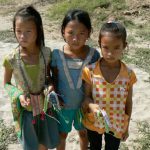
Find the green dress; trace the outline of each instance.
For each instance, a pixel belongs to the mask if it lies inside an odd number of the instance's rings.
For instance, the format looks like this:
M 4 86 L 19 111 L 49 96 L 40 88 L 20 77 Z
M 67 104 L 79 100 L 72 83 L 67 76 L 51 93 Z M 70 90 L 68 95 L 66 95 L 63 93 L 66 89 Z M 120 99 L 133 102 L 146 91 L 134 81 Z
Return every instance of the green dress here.
M 20 95 L 29 91 L 29 88 L 31 93 L 38 93 L 42 91 L 43 91 L 45 84 L 45 64 L 49 66 L 51 56 L 51 52 L 49 48 L 45 47 L 43 47 L 39 55 L 39 63 L 35 65 L 29 65 L 25 64 L 21 58 L 19 56 L 19 52 L 18 48 L 5 57 L 3 64 L 4 67 L 12 69 L 15 82 L 15 85 L 10 84 L 6 84 L 5 87 L 11 99 L 11 104 L 13 117 L 15 124 L 15 128 L 19 139 L 23 140 L 24 148 L 25 149 L 36 149 L 38 145 L 38 144 L 42 144 L 49 148 L 55 148 L 57 145 L 59 141 L 59 136 L 58 132 L 57 123 L 54 119 L 51 118 L 46 115 L 45 114 L 44 119 L 41 119 L 42 114 L 37 115 L 34 119 L 33 117 L 32 110 L 32 108 L 26 108 L 21 107 L 20 103 L 19 98 Z M 28 88 L 26 85 L 20 68 L 20 64 L 23 71 L 23 72 L 28 84 Z M 43 104 L 42 106 L 44 107 L 44 97 L 40 99 L 40 103 Z M 52 116 L 56 116 L 55 115 L 50 109 L 49 112 Z M 33 124 L 33 119 L 36 120 L 36 124 Z M 53 134 L 57 135 L 54 138 Z

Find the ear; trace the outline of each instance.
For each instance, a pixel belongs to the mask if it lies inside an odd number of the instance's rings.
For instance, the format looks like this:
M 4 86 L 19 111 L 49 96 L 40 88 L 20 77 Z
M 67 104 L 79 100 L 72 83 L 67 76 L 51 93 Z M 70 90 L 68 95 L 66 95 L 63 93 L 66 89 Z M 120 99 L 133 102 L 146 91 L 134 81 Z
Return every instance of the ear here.
M 124 50 L 128 45 L 128 43 L 126 41 L 124 44 Z
M 101 49 L 101 42 L 99 38 L 98 43 L 98 44 Z

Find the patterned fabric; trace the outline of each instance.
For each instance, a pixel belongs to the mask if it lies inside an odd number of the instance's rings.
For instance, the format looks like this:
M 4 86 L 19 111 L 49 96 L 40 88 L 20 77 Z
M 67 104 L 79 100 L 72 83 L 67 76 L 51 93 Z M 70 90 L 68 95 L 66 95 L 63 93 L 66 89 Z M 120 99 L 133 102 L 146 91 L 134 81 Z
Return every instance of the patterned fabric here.
M 107 113 L 108 116 L 110 120 L 111 128 L 110 126 L 110 131 L 112 131 L 117 138 L 121 138 L 123 133 L 124 133 L 128 124 L 128 117 L 126 113 L 125 115 L 125 106 L 129 88 L 136 82 L 136 77 L 133 71 L 127 68 L 127 67 L 122 61 L 121 64 L 121 69 L 119 74 L 115 80 L 111 83 L 108 83 L 104 78 L 101 72 L 100 67 L 100 63 L 98 60 L 98 62 L 89 66 L 84 68 L 83 72 L 82 77 L 86 82 L 92 86 L 92 95 L 94 102 L 100 106 L 100 109 L 104 109 Z M 90 113 L 85 115 L 85 118 L 87 117 L 89 119 L 84 119 L 83 122 L 86 127 L 90 129 L 98 132 L 102 134 L 103 133 L 105 132 L 104 124 L 104 120 L 103 122 L 96 119 L 95 119 L 93 114 Z M 88 121 L 91 120 L 91 122 Z
M 20 138 L 21 136 L 21 130 L 20 126 L 22 122 L 22 116 L 23 108 L 21 108 L 19 98 L 18 98 L 22 93 L 22 91 L 18 90 L 19 89 L 14 86 L 9 84 L 5 84 L 5 90 L 6 90 L 8 94 L 11 99 L 11 105 L 13 117 L 15 125 L 15 129 L 18 137 Z
M 27 87 L 25 86 L 23 76 L 22 78 L 22 73 L 20 73 L 19 61 L 20 62 L 22 67 L 30 89 L 32 93 L 37 93 L 42 91 L 40 90 L 43 90 L 45 82 L 45 77 L 44 75 L 45 71 L 45 67 L 43 57 L 41 52 L 40 51 L 39 58 L 39 64 L 37 64 L 39 68 L 37 74 L 38 74 L 37 79 L 36 85 L 34 84 L 31 78 L 26 70 L 26 67 L 31 66 L 35 67 L 33 66 L 35 65 L 28 65 L 28 66 L 23 62 L 21 58 L 19 58 L 19 52 L 18 48 L 17 48 L 7 56 L 6 57 L 4 60 L 3 65 L 7 67 L 10 67 L 13 71 L 14 78 L 17 86 L 18 88 L 19 89 L 23 91 L 28 91 Z M 50 49 L 46 47 L 43 47 L 42 50 L 44 57 L 46 61 L 46 65 L 48 65 L 50 63 L 51 53 Z
M 31 104 L 33 115 L 34 116 L 36 116 L 42 113 L 43 111 L 44 105 L 45 104 L 40 102 L 45 99 L 44 98 L 42 95 L 43 94 L 35 95 L 30 94 Z
M 26 70 L 26 65 L 20 57 L 19 59 L 19 52 L 18 48 L 12 51 L 9 55 L 8 54 L 4 60 L 3 65 L 3 66 L 7 68 L 7 67 L 13 70 L 13 74 L 15 81 L 16 85 L 15 86 L 8 84 L 5 85 L 5 88 L 9 95 L 11 99 L 11 103 L 14 121 L 15 121 L 15 126 L 18 137 L 21 138 L 21 134 L 22 122 L 21 117 L 22 119 L 22 112 L 25 110 L 23 109 L 25 108 L 21 107 L 19 99 L 20 94 L 27 93 L 28 93 L 29 89 L 25 85 L 24 79 L 20 70 L 19 63 L 21 63 L 21 65 L 28 83 L 30 90 L 31 93 L 37 93 L 41 92 L 44 88 L 45 84 L 45 75 L 43 74 L 45 71 L 45 65 L 42 54 L 40 51 L 39 58 L 39 64 L 36 65 L 32 67 L 36 67 L 39 66 L 39 69 L 34 69 L 37 70 L 38 70 L 37 74 L 37 79 L 36 84 L 33 84 L 32 78 L 30 78 L 30 76 Z M 51 53 L 50 49 L 46 47 L 43 47 L 42 50 L 46 62 L 46 66 L 50 63 Z M 43 110 L 44 104 L 44 96 L 42 99 L 40 96 L 40 100 L 37 102 L 41 103 L 37 106 L 41 106 L 40 110 Z M 27 112 L 33 110 L 29 107 L 26 108 Z M 35 111 L 34 114 L 34 116 L 37 113 L 40 113 Z M 35 106 L 34 104 L 31 106 Z M 29 96 L 33 97 L 32 95 Z M 37 110 L 36 107 L 35 109 Z M 28 66 L 30 66 L 29 64 Z

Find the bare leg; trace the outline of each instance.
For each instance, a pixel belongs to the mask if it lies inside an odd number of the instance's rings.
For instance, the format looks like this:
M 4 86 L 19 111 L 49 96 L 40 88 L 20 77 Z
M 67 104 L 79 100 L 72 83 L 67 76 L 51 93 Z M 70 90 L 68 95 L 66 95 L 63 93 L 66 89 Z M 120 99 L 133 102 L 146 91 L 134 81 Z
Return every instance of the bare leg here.
M 85 130 L 80 130 L 79 132 L 78 130 L 80 144 L 80 149 L 83 150 L 87 150 L 88 148 L 88 144 L 87 131 Z
M 40 144 L 39 147 L 39 149 L 37 150 L 48 150 L 44 145 Z
M 66 143 L 66 139 L 68 134 L 66 133 L 60 133 L 60 143 L 57 147 L 57 150 L 65 150 Z

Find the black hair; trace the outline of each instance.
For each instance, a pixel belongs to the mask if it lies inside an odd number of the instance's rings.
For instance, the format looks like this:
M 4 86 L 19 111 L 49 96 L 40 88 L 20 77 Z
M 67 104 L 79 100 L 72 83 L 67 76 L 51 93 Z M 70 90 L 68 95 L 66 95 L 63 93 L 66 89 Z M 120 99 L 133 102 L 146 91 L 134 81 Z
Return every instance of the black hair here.
M 83 10 L 77 9 L 72 9 L 74 10 L 69 10 L 66 14 L 62 22 L 61 31 L 62 37 L 64 33 L 64 30 L 67 25 L 70 21 L 76 20 L 83 24 L 88 30 L 89 32 L 89 36 L 92 30 L 91 22 L 88 12 L 87 12 Z
M 18 17 L 22 17 L 22 19 L 27 20 L 33 20 L 36 26 L 37 34 L 36 44 L 40 47 L 45 45 L 44 40 L 44 34 L 42 20 L 40 15 L 38 11 L 31 5 L 28 5 L 24 6 L 18 10 L 14 16 L 13 21 L 13 29 L 15 34 L 16 19 Z
M 114 34 L 115 37 L 120 38 L 122 39 L 124 46 L 126 46 L 126 42 L 127 34 L 125 27 L 118 22 L 107 22 L 109 23 L 104 23 L 101 28 L 100 31 L 99 38 L 99 42 L 101 45 L 101 39 L 106 32 L 108 32 Z

